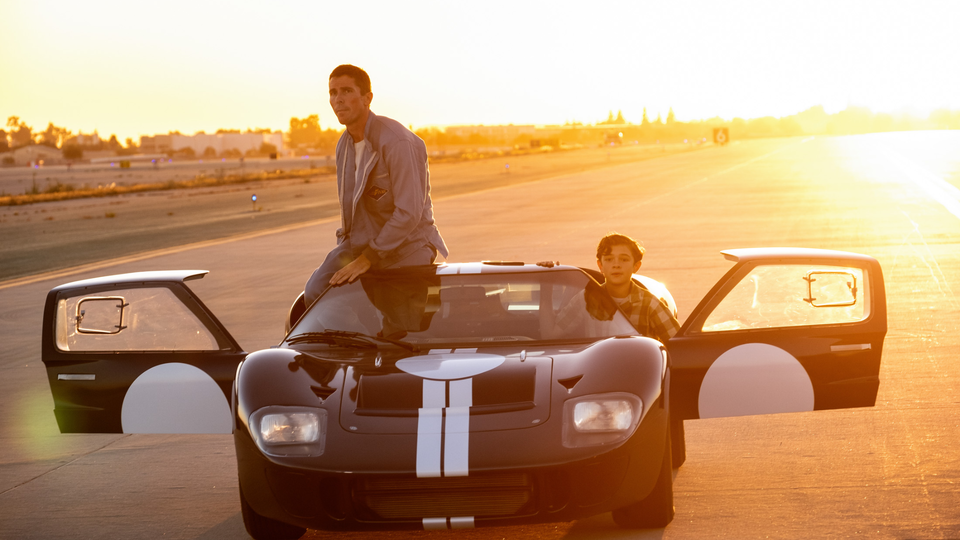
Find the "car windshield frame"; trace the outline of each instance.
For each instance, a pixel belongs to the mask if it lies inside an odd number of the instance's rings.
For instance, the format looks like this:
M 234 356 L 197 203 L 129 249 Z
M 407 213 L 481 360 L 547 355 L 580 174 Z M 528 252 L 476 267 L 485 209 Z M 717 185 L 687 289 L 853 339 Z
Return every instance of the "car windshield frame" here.
M 353 282 L 328 288 L 289 331 L 284 342 L 299 341 L 298 347 L 311 340 L 298 340 L 297 335 L 329 331 L 352 332 L 395 339 L 426 349 L 440 349 L 521 345 L 527 348 L 534 346 L 596 342 L 608 338 L 640 335 L 602 287 L 584 271 L 571 267 L 533 270 L 529 268 L 511 272 L 500 269 L 464 271 L 456 266 L 432 265 L 368 272 Z M 339 345 L 329 341 L 320 346 L 334 347 Z M 549 304 L 552 310 L 540 309 Z

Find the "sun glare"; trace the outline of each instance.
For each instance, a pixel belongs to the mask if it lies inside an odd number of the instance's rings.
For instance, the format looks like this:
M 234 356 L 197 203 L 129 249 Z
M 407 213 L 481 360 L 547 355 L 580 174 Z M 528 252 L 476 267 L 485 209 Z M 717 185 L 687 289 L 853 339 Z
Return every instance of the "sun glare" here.
M 960 70 L 955 69 L 960 43 L 954 24 L 960 17 L 960 2 L 809 2 L 785 5 L 751 0 L 648 5 L 622 1 L 602 2 L 587 8 L 580 2 L 526 3 L 495 1 L 483 3 L 416 2 L 414 7 L 381 2 L 364 21 L 363 39 L 358 41 L 356 26 L 339 22 L 357 14 L 310 2 L 288 2 L 265 10 L 260 3 L 183 3 L 169 10 L 110 0 L 71 4 L 39 0 L 0 3 L 0 18 L 9 23 L 0 37 L 2 49 L 20 52 L 0 58 L 0 117 L 18 116 L 37 128 L 51 121 L 84 132 L 116 133 L 120 138 L 177 130 L 183 133 L 261 127 L 286 130 L 288 119 L 319 113 L 322 126 L 339 128 L 324 98 L 325 75 L 339 63 L 355 63 L 370 71 L 374 82 L 374 110 L 413 125 L 595 123 L 620 110 L 626 122 L 639 123 L 645 110 L 650 120 L 665 119 L 671 110 L 678 121 L 789 116 L 820 104 L 829 115 L 855 106 L 891 114 L 909 111 L 923 116 L 938 108 L 960 109 Z

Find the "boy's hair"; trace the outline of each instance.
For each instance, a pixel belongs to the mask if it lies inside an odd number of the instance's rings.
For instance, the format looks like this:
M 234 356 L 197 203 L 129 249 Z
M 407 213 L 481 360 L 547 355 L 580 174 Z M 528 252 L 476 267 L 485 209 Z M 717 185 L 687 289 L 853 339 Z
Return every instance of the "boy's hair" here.
M 331 73 L 329 79 L 342 76 L 350 76 L 354 81 L 363 96 L 371 92 L 371 83 L 369 75 L 362 69 L 356 66 L 348 64 L 344 64 L 336 67 Z
M 597 248 L 597 261 L 601 260 L 604 255 L 609 254 L 614 246 L 621 245 L 626 246 L 632 254 L 634 259 L 634 263 L 641 261 L 645 250 L 637 241 L 628 236 L 612 232 L 603 237 L 600 241 Z

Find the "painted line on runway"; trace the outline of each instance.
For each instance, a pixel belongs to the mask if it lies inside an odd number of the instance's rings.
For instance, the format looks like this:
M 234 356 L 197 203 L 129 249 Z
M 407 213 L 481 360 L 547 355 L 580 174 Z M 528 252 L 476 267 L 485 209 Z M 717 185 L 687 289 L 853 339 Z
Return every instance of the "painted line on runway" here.
M 446 201 L 473 195 L 486 194 L 502 190 L 524 186 L 528 186 L 549 181 L 556 181 L 569 180 L 577 177 L 581 175 L 602 172 L 608 172 L 612 170 L 629 167 L 635 167 L 639 162 L 656 161 L 652 159 L 647 159 L 613 165 L 569 173 L 564 173 L 535 180 L 480 189 L 450 195 L 433 199 L 434 203 L 442 201 Z M 678 169 L 685 167 L 685 165 L 657 172 L 644 177 L 646 179 L 651 179 L 660 177 L 674 172 Z M 700 150 L 692 150 L 690 151 L 667 155 L 657 159 L 670 158 L 698 152 Z
M 673 195 L 704 183 L 719 176 L 724 175 L 794 147 L 807 142 L 814 138 L 807 138 L 797 142 L 777 149 L 702 178 L 678 187 L 674 190 L 661 193 L 654 196 L 641 199 L 637 202 L 618 211 L 605 216 L 603 220 L 595 223 L 602 223 L 607 222 L 614 218 L 629 212 L 635 212 L 638 207 L 651 204 L 659 200 Z
M 897 168 L 928 195 L 960 220 L 960 189 L 911 160 L 892 150 L 888 149 L 885 155 Z
M 116 438 L 99 447 L 84 453 L 80 454 L 66 462 L 61 463 L 57 466 L 41 473 L 33 477 L 23 481 L 14 486 L 0 492 L 0 496 L 4 495 L 23 486 L 72 464 L 83 458 L 93 454 L 110 446 L 119 441 L 130 437 L 130 434 L 117 434 Z
M 954 216 L 960 219 L 960 189 L 946 181 L 936 174 L 891 148 L 887 147 L 884 155 L 893 165 L 932 199 L 941 205 Z M 925 253 L 916 254 L 927 268 L 933 281 L 942 296 L 946 297 L 950 304 L 955 310 L 958 305 L 955 294 L 948 279 L 922 233 L 920 226 L 904 209 L 900 208 L 901 212 L 913 228 L 912 235 L 916 235 L 922 245 L 922 249 Z M 908 236 L 900 246 L 909 243 Z

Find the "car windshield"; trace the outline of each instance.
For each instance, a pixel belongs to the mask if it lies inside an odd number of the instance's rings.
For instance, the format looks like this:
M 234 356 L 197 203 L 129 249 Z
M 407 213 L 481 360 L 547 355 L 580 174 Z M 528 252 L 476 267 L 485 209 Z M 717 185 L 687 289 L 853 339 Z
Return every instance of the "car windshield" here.
M 331 288 L 312 306 L 291 330 L 288 340 L 310 333 L 338 331 L 401 339 L 407 343 L 432 345 L 532 341 L 589 341 L 622 335 L 638 335 L 636 331 L 602 287 L 580 270 L 572 269 L 554 269 L 535 272 L 490 272 L 466 273 L 451 266 L 432 266 L 365 274 L 353 283 Z

